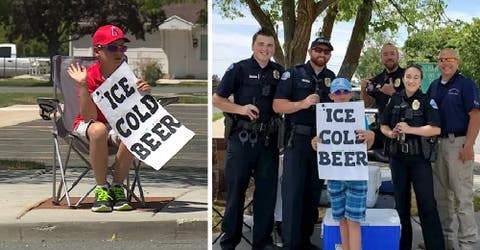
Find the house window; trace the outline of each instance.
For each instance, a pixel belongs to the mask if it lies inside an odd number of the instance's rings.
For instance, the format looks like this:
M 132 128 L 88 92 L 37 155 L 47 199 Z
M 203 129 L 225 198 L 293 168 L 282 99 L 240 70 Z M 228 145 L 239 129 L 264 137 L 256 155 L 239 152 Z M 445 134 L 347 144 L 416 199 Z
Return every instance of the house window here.
M 201 35 L 200 38 L 200 60 L 208 60 L 208 36 L 206 35 Z

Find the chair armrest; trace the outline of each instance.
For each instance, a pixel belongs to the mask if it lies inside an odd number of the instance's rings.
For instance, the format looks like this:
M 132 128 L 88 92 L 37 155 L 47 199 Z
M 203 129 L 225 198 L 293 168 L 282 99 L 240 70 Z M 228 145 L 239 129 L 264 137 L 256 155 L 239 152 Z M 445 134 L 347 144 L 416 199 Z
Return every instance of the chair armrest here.
M 157 100 L 158 102 L 161 106 L 165 106 L 175 103 L 177 103 L 179 99 L 179 97 L 175 97 L 177 96 L 173 97 L 162 97 Z
M 56 112 L 57 112 L 57 108 L 59 103 L 59 100 L 54 98 L 44 97 L 38 97 L 36 100 L 40 108 L 39 113 L 42 119 L 47 120 L 51 120 L 51 116 Z

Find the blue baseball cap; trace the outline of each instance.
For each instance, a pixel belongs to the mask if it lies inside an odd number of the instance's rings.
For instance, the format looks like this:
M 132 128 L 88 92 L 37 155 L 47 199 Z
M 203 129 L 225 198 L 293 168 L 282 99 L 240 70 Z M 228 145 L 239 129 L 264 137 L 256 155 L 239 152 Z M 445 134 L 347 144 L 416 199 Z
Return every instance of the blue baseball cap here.
M 351 91 L 352 87 L 351 82 L 344 78 L 336 78 L 331 82 L 330 89 L 330 93 L 333 93 L 339 90 L 347 90 Z

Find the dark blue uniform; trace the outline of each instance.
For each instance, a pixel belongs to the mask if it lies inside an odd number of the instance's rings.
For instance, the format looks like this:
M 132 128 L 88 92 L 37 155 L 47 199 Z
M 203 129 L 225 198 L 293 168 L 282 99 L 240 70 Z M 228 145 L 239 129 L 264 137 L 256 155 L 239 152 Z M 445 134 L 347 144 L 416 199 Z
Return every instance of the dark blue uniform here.
M 433 187 L 433 179 L 430 159 L 425 157 L 422 147 L 421 137 L 417 135 L 407 134 L 402 141 L 396 140 L 392 140 L 390 146 L 390 164 L 394 189 L 396 209 L 400 217 L 401 223 L 401 231 L 400 250 L 412 249 L 412 230 L 410 214 L 411 188 L 411 182 L 414 188 L 424 241 L 427 249 L 445 249 L 442 230 L 434 196 Z M 395 93 L 388 104 L 381 118 L 381 125 L 387 125 L 393 129 L 397 123 L 403 121 L 412 127 L 420 127 L 426 125 L 440 127 L 440 120 L 437 106 L 434 100 L 429 98 L 419 90 L 412 96 L 407 97 L 404 89 L 399 93 Z
M 469 122 L 469 112 L 473 109 L 479 109 L 480 107 L 478 92 L 476 85 L 472 80 L 462 75 L 457 71 L 451 79 L 445 84 L 440 84 L 440 78 L 433 81 L 431 84 L 427 93 L 431 98 L 435 100 L 438 105 L 440 114 L 442 133 L 441 131 L 441 136 L 446 137 L 449 133 L 453 133 L 457 136 L 465 136 L 466 134 Z
M 225 183 L 227 191 L 227 196 L 224 220 L 221 228 L 225 234 L 221 240 L 221 249 L 233 249 L 241 241 L 245 194 L 251 176 L 254 175 L 255 187 L 253 202 L 254 223 L 253 230 L 253 249 L 261 249 L 267 244 L 272 244 L 271 234 L 273 226 L 279 153 L 277 147 L 277 137 L 275 129 L 270 125 L 275 114 L 272 108 L 273 97 L 280 77 L 283 72 L 282 66 L 270 61 L 266 67 L 262 69 L 253 57 L 233 64 L 226 72 L 216 90 L 217 95 L 226 98 L 233 94 L 235 103 L 241 105 L 253 104 L 260 110 L 259 118 L 252 122 L 247 116 L 236 115 L 235 123 L 228 138 L 225 169 Z
M 396 93 L 398 93 L 404 89 L 404 84 L 402 78 L 404 74 L 405 69 L 398 67 L 396 71 L 388 73 L 385 69 L 379 74 L 372 78 L 371 83 L 367 88 L 367 93 L 375 99 L 376 107 L 378 108 L 378 112 L 379 116 L 381 116 L 390 98 L 390 96 L 383 93 L 378 90 L 384 85 L 390 83 L 390 79 L 392 80 Z M 386 138 L 379 129 L 374 130 L 375 134 L 375 142 L 372 148 L 375 149 L 383 149 Z
M 319 217 L 317 208 L 324 180 L 319 179 L 316 153 L 311 147 L 310 141 L 316 134 L 316 116 L 314 107 L 300 110 L 294 113 L 285 115 L 287 126 L 287 141 L 284 155 L 282 189 L 282 211 L 283 215 L 282 228 L 282 238 L 285 249 L 308 249 L 310 244 L 310 237 L 313 232 L 314 225 Z M 316 75 L 309 62 L 305 64 L 293 67 L 283 74 L 275 95 L 275 99 L 287 99 L 291 101 L 299 101 L 305 99 L 308 95 L 316 93 L 320 96 L 320 102 L 331 102 L 328 96 L 330 92 L 330 84 L 336 75 L 330 70 L 326 68 Z

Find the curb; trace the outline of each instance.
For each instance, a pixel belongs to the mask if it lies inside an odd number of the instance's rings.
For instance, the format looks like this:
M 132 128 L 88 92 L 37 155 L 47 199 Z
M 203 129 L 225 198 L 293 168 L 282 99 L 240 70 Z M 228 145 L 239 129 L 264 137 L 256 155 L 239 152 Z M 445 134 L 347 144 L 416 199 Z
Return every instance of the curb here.
M 0 241 L 14 241 L 19 242 L 41 240 L 72 240 L 93 239 L 113 241 L 137 240 L 179 240 L 206 239 L 208 236 L 207 221 L 198 220 L 184 221 L 177 221 L 171 220 L 169 221 L 154 221 L 132 222 L 82 222 L 32 223 L 0 224 Z

